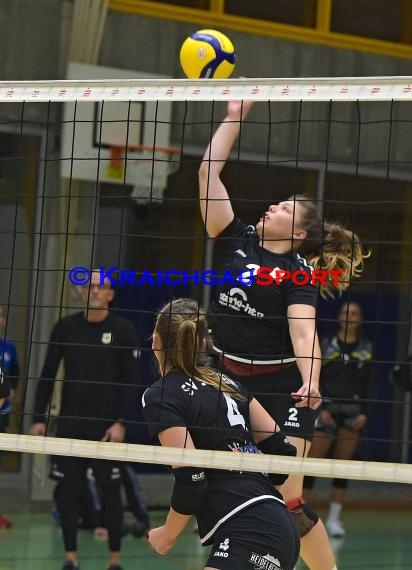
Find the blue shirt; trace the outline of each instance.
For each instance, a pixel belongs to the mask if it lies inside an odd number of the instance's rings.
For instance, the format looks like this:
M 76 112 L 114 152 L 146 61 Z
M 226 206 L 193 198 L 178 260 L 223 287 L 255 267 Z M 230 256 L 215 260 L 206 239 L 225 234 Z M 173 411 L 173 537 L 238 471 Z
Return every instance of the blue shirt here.
M 4 375 L 9 378 L 12 389 L 15 390 L 19 379 L 20 371 L 16 347 L 14 343 L 10 340 L 0 337 L 0 365 L 2 368 Z M 2 406 L 0 406 L 0 414 L 8 414 L 11 410 L 11 403 L 9 398 L 6 398 Z

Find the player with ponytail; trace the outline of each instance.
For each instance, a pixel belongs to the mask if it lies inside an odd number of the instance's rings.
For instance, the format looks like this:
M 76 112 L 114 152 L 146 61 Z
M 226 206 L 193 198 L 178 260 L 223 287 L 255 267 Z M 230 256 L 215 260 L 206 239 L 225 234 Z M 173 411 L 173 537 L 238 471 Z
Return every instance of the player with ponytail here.
M 152 345 L 159 367 L 161 378 L 146 390 L 142 399 L 144 415 L 150 432 L 163 446 L 295 456 L 296 451 L 264 408 L 239 385 L 227 376 L 212 369 L 208 364 L 205 351 L 208 332 L 205 316 L 195 301 L 188 299 L 177 299 L 169 303 L 159 312 L 154 331 Z M 287 475 L 240 472 L 233 470 L 207 469 L 191 466 L 172 466 L 174 482 L 170 509 L 164 525 L 149 531 L 148 542 L 158 554 L 165 555 L 175 544 L 192 515 L 196 516 L 202 546 L 213 545 L 204 570 L 250 570 L 252 560 L 284 570 L 293 570 L 299 551 L 299 536 L 280 493 L 274 487 L 287 480 Z
M 215 132 L 205 152 L 199 172 L 200 208 L 208 235 L 214 239 L 214 265 L 218 274 L 230 271 L 238 283 L 235 287 L 227 282 L 216 288 L 208 313 L 214 352 L 219 356 L 221 370 L 241 382 L 256 398 L 276 421 L 297 449 L 298 456 L 307 456 L 313 435 L 317 409 L 320 405 L 319 378 L 321 359 L 316 322 L 316 310 L 319 287 L 321 296 L 327 297 L 347 289 L 352 278 L 360 275 L 365 257 L 358 236 L 338 224 L 323 223 L 315 204 L 303 195 L 295 195 L 279 203 L 269 205 L 255 227 L 247 225 L 235 216 L 227 189 L 221 180 L 221 173 L 241 128 L 253 104 L 249 101 L 235 101 L 228 104 L 226 116 Z M 293 475 L 286 481 L 281 490 L 300 531 L 302 557 L 311 570 L 335 570 L 335 560 L 324 525 L 316 513 L 305 504 L 302 498 L 303 475 Z M 264 287 L 259 273 L 269 269 L 294 278 L 283 279 Z M 251 280 L 240 281 L 237 276 L 251 273 Z M 327 276 L 316 283 L 316 270 Z M 338 280 L 330 271 L 337 271 Z

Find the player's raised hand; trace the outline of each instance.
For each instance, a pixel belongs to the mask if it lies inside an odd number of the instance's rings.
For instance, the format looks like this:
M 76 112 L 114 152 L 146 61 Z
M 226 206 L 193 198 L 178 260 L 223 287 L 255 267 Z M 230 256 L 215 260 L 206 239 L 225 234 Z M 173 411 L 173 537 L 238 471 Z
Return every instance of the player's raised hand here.
M 229 101 L 227 105 L 227 115 L 230 119 L 235 120 L 244 120 L 248 115 L 254 104 L 254 101 L 245 100 L 241 101 Z

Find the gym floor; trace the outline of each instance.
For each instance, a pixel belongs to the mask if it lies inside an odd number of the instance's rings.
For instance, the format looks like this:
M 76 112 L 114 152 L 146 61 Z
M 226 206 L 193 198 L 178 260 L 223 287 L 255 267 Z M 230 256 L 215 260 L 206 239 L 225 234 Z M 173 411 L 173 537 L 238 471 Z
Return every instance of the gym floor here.
M 412 570 L 411 512 L 407 510 L 352 510 L 346 509 L 342 518 L 347 531 L 345 539 L 334 539 L 333 543 L 337 556 L 339 570 Z M 48 513 L 12 515 L 13 527 L 9 530 L 0 530 L 0 570 L 60 570 L 63 560 L 62 540 L 60 530 Z M 209 548 L 202 549 L 197 536 L 189 527 L 178 544 L 167 557 L 158 557 L 148 548 L 144 539 L 137 539 L 132 536 L 125 536 L 123 543 L 122 564 L 125 570 L 139 569 L 148 570 L 203 570 Z M 79 533 L 79 551 L 81 558 L 81 570 L 106 570 L 107 542 L 98 542 L 91 532 L 82 530 Z M 152 524 L 160 524 L 164 520 L 165 512 L 155 511 L 152 515 Z M 302 570 L 307 567 L 300 562 L 297 570 Z

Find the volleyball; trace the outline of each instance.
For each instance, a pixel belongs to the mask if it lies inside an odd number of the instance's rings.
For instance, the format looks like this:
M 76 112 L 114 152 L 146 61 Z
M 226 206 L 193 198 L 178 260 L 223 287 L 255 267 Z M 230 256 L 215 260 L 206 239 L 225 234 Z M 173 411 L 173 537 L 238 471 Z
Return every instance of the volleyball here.
M 235 51 L 234 46 L 228 37 L 219 31 L 208 29 L 204 29 L 198 31 L 186 38 L 181 47 L 180 54 L 180 62 L 186 76 L 191 79 L 204 78 L 208 78 L 227 79 L 232 73 L 235 66 Z

